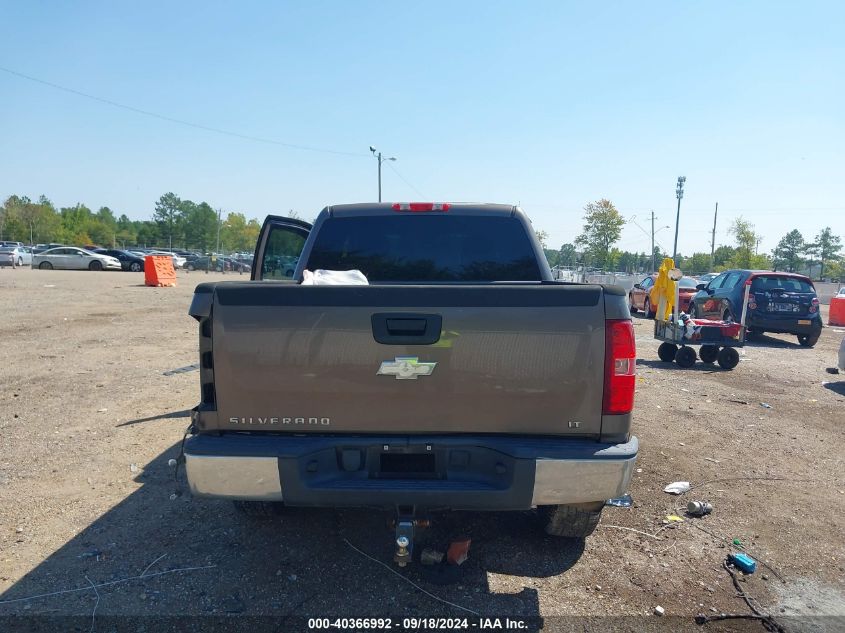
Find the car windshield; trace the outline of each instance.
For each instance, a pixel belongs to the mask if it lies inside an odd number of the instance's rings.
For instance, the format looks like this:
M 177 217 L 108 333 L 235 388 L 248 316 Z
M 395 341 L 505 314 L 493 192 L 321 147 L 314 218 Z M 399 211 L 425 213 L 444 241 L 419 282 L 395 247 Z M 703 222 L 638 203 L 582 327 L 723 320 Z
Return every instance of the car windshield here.
M 781 291 L 803 293 L 815 293 L 814 287 L 805 279 L 797 277 L 792 277 L 780 275 L 761 275 L 753 277 L 751 288 L 752 291 L 760 292 L 773 291 Z

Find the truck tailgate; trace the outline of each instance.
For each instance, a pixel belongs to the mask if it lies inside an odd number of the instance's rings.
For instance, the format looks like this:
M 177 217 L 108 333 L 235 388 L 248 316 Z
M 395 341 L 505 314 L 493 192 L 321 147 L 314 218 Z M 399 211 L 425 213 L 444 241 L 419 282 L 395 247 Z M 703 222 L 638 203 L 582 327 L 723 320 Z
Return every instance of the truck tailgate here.
M 211 305 L 214 393 L 219 429 L 313 433 L 497 433 L 592 436 L 600 434 L 604 375 L 605 317 L 601 286 L 550 283 L 470 286 L 306 286 L 267 282 L 216 284 Z M 430 344 L 412 344 L 418 324 L 438 324 L 439 340 Z M 377 342 L 373 331 L 387 318 L 399 328 L 388 342 Z

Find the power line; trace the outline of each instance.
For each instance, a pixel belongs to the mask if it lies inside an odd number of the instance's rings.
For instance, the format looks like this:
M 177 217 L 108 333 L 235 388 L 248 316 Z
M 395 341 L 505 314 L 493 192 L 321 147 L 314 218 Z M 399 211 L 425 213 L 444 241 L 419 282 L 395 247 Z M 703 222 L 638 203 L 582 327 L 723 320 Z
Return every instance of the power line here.
M 422 197 L 424 202 L 430 199 L 422 192 L 405 178 L 392 164 L 391 162 L 386 163 L 391 170 L 409 187 Z
M 0 71 L 40 84 L 62 91 L 142 115 L 189 127 L 245 140 L 305 151 L 356 157 L 368 156 L 363 153 L 350 152 L 296 144 L 244 134 L 175 118 L 121 103 L 37 78 L 11 69 L 0 66 Z

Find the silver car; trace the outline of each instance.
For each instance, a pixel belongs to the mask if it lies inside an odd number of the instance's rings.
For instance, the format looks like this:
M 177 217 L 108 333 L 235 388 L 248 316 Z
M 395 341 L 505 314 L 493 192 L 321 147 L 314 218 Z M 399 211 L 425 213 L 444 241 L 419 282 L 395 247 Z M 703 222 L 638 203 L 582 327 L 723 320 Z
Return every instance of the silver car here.
M 31 264 L 32 260 L 32 254 L 30 248 L 19 246 L 4 246 L 0 248 L 0 266 L 7 266 L 18 267 Z
M 116 270 L 121 270 L 121 264 L 117 258 L 92 252 L 85 249 L 73 247 L 60 247 L 47 250 L 32 257 L 32 267 L 42 269 L 58 269 L 89 270 L 96 271 L 109 269 Z

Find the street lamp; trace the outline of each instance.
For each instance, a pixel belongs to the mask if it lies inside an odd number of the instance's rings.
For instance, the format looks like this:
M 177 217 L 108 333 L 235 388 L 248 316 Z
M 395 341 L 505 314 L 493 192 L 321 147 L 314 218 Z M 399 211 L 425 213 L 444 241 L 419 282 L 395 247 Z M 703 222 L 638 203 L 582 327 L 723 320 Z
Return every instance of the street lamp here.
M 369 146 L 370 150 L 377 159 L 378 161 L 378 201 L 381 202 L 382 200 L 382 188 L 381 184 L 382 180 L 381 175 L 381 167 L 383 162 L 388 161 L 394 161 L 398 160 L 394 157 L 387 157 L 383 158 L 382 152 L 378 150 L 373 146 Z
M 678 230 L 680 209 L 681 201 L 683 197 L 683 190 L 686 177 L 680 176 L 677 180 L 676 194 L 677 200 L 677 207 L 676 218 L 675 233 L 673 249 L 673 262 L 677 257 L 677 250 Z

